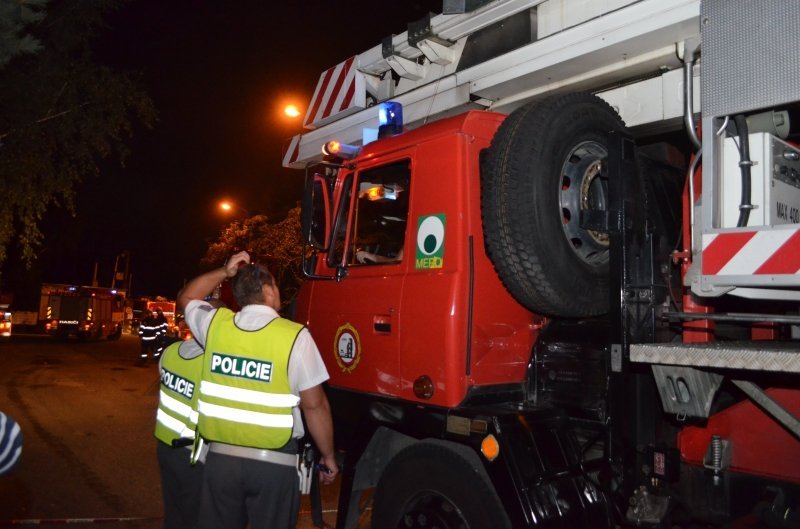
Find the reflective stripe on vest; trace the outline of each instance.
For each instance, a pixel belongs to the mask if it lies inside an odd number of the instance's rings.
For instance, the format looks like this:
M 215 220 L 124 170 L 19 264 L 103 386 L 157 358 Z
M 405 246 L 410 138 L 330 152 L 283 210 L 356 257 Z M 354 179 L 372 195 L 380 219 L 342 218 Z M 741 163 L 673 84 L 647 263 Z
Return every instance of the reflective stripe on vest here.
M 194 438 L 196 425 L 198 418 L 196 407 L 198 394 L 197 383 L 201 375 L 203 363 L 202 355 L 188 360 L 180 357 L 179 352 L 180 346 L 185 342 L 176 342 L 165 349 L 161 363 L 161 382 L 155 432 L 156 438 L 170 446 L 173 440 L 180 438 Z
M 282 318 L 276 318 L 260 330 L 248 331 L 237 328 L 234 322 L 234 313 L 221 307 L 216 313 L 208 331 L 203 364 L 203 375 L 198 394 L 198 429 L 206 440 L 234 445 L 265 449 L 280 448 L 290 439 L 293 425 L 292 409 L 299 404 L 299 397 L 292 394 L 288 376 L 288 365 L 292 347 L 303 326 Z

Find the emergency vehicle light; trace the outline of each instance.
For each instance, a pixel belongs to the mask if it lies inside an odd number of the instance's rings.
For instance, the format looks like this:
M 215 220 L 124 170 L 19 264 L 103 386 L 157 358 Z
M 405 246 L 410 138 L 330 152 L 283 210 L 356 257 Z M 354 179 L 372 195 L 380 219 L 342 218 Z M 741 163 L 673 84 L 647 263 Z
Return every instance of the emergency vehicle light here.
M 398 192 L 403 190 L 395 186 L 373 185 L 369 183 L 362 183 L 359 192 L 359 198 L 365 198 L 370 201 L 375 201 L 384 199 L 389 200 L 397 200 L 398 196 Z
M 379 200 L 384 197 L 384 188 L 381 186 L 376 186 L 368 189 L 366 193 L 367 199 L 371 201 Z
M 357 156 L 360 150 L 360 147 L 355 145 L 345 144 L 332 140 L 323 145 L 322 150 L 323 154 L 330 156 L 335 156 L 342 159 L 351 159 Z
M 378 111 L 379 130 L 378 137 L 381 138 L 401 133 L 403 129 L 403 119 L 402 104 L 396 102 L 388 101 L 380 104 Z

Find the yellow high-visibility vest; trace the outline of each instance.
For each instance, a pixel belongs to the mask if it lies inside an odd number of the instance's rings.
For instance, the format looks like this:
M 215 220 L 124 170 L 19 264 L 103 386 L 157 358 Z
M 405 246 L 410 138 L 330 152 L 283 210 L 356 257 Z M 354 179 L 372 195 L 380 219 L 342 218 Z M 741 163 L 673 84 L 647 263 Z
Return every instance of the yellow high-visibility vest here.
M 167 347 L 163 354 L 160 373 L 161 381 L 155 431 L 155 437 L 166 444 L 171 446 L 173 440 L 180 438 L 194 438 L 198 416 L 196 410 L 198 391 L 197 386 L 200 380 L 203 364 L 203 354 L 191 359 L 185 359 L 179 356 L 179 347 L 187 342 L 176 342 Z
M 221 307 L 216 313 L 208 330 L 198 401 L 198 430 L 204 440 L 261 449 L 279 448 L 289 441 L 293 426 L 292 409 L 299 404 L 299 397 L 292 394 L 288 376 L 288 364 L 293 344 L 303 326 L 282 318 L 276 318 L 259 330 L 249 331 L 238 328 L 234 322 L 234 312 Z

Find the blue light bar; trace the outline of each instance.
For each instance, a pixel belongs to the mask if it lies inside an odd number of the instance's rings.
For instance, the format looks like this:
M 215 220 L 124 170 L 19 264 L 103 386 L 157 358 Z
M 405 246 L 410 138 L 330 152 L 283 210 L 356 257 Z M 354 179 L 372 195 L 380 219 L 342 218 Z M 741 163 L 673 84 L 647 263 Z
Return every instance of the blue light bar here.
M 402 105 L 397 102 L 388 101 L 380 104 L 378 111 L 379 130 L 378 137 L 381 138 L 401 133 L 403 129 L 403 118 Z

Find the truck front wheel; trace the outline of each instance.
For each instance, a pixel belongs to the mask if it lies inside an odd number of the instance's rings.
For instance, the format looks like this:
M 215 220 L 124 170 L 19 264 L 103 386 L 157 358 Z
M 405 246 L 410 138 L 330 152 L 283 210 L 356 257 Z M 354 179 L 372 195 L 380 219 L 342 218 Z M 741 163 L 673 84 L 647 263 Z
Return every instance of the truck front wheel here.
M 463 457 L 452 450 L 436 444 L 418 443 L 399 452 L 386 467 L 376 488 L 372 521 L 372 527 L 387 529 L 439 528 L 444 529 L 508 529 L 510 524 L 496 493 L 486 478 Z
M 600 98 L 586 92 L 552 96 L 517 109 L 502 123 L 482 160 L 481 169 L 482 212 L 486 248 L 499 276 L 512 295 L 529 310 L 550 316 L 581 317 L 604 314 L 608 308 L 608 237 L 605 232 L 582 228 L 581 216 L 588 212 L 600 217 L 608 211 L 608 191 L 606 167 L 608 132 L 624 130 L 624 124 L 614 110 Z

